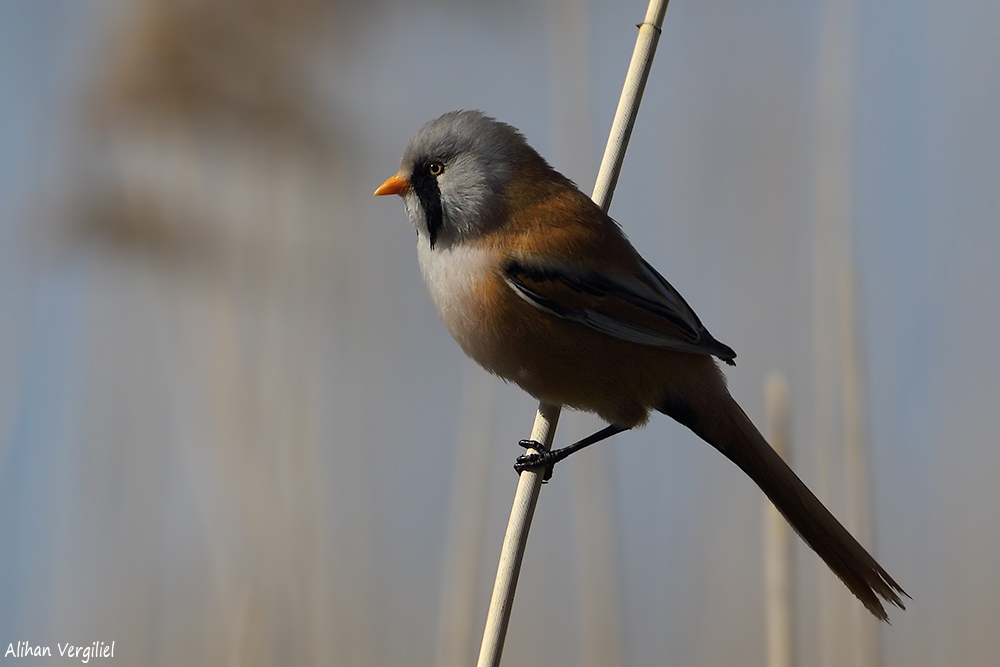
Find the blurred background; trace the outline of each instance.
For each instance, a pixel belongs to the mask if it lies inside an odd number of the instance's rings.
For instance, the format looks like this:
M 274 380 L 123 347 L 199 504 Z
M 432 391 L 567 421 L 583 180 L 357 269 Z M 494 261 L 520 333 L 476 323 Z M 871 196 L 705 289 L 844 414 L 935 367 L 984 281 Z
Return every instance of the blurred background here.
M 518 127 L 552 164 L 590 191 L 646 3 L 614 1 L 44 0 L 0 3 L 0 645 L 116 642 L 116 662 L 131 665 L 470 665 L 475 658 L 516 478 L 510 467 L 533 420 L 535 401 L 472 366 L 443 328 L 418 277 L 413 235 L 399 200 L 372 198 L 421 124 L 451 109 L 478 108 Z M 781 372 L 790 393 L 789 457 L 800 475 L 859 536 L 914 599 L 880 628 L 808 548 L 793 540 L 791 651 L 797 665 L 993 665 L 1000 612 L 1000 451 L 990 415 L 999 400 L 1000 240 L 1000 51 L 996 50 L 1000 5 L 992 2 L 673 0 L 611 212 L 646 257 L 684 294 L 713 334 L 738 350 L 739 367 L 726 370 L 734 396 L 764 429 L 766 377 Z M 736 468 L 682 427 L 663 417 L 561 465 L 540 498 L 504 654 L 504 665 L 763 665 L 767 659 L 763 496 Z M 566 413 L 556 443 L 567 443 L 600 426 L 591 416 Z

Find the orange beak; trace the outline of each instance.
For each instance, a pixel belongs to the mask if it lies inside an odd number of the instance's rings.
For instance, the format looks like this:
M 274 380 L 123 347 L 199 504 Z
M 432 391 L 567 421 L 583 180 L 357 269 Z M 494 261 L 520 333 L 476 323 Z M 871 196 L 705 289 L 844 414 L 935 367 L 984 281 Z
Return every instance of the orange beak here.
M 379 196 L 397 194 L 403 195 L 411 186 L 410 181 L 398 173 L 388 179 L 376 189 L 373 196 Z

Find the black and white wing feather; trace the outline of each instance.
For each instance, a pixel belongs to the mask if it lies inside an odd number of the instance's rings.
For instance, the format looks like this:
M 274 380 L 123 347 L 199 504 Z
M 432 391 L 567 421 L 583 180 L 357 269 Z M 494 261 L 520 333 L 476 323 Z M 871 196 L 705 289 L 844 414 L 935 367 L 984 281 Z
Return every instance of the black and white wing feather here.
M 528 257 L 508 261 L 505 267 L 505 278 L 509 286 L 523 299 L 536 308 L 552 315 L 582 324 L 607 335 L 631 342 L 683 352 L 712 355 L 734 366 L 735 352 L 712 336 L 682 297 L 660 274 L 641 258 L 645 281 L 632 276 L 540 261 Z

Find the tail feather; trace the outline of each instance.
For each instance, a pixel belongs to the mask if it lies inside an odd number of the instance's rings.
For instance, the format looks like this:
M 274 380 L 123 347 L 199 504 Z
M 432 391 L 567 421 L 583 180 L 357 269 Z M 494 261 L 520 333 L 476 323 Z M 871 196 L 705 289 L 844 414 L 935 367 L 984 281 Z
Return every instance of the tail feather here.
M 905 608 L 899 595 L 908 596 L 905 592 L 824 506 L 769 445 L 735 401 L 726 393 L 721 400 L 722 404 L 699 410 L 686 405 L 682 409 L 675 403 L 666 404 L 661 410 L 687 426 L 741 468 L 763 491 L 799 535 L 861 601 L 873 615 L 884 621 L 889 621 L 880 597 L 900 608 Z

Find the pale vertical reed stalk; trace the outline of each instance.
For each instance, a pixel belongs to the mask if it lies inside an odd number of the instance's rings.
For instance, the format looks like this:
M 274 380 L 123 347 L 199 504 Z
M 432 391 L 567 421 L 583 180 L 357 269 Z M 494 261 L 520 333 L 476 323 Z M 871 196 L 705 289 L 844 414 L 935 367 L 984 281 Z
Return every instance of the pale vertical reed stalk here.
M 542 481 L 544 470 L 521 472 L 503 547 L 478 661 L 478 667 L 495 667 L 499 665 L 517 581 L 532 517 Z M 608 210 L 627 147 L 661 30 L 668 0 L 651 0 L 644 21 L 639 27 L 639 33 L 593 194 L 593 199 L 604 211 Z M 540 402 L 530 438 L 541 445 L 544 452 L 550 449 L 561 407 Z
M 765 594 L 767 632 L 767 667 L 792 667 L 794 655 L 793 630 L 792 624 L 793 586 L 791 529 L 785 519 L 770 501 L 764 498 L 764 532 Z M 789 435 L 789 397 L 788 382 L 783 373 L 770 373 L 765 382 L 765 396 L 767 431 L 767 438 L 773 449 L 783 458 L 787 460 Z
M 848 268 L 841 275 L 841 327 L 843 383 L 843 411 L 844 429 L 846 505 L 848 526 L 856 538 L 870 549 L 874 548 L 874 532 L 872 528 L 868 464 L 868 449 L 865 434 L 865 412 L 864 359 L 858 343 L 856 288 L 853 271 Z M 852 615 L 856 637 L 856 664 L 860 667 L 876 667 L 880 661 L 879 641 L 881 624 L 854 604 Z
M 848 355 L 854 354 L 853 337 L 853 304 L 844 304 L 843 274 L 852 274 L 853 153 L 859 2 L 855 0 L 841 0 L 824 2 L 817 72 L 817 124 L 816 221 L 814 245 L 814 344 L 817 435 L 818 495 L 835 512 L 840 497 L 848 507 L 847 526 L 865 546 L 872 546 L 862 523 L 857 520 L 861 513 L 867 513 L 867 500 L 853 497 L 867 483 L 857 477 L 863 466 L 857 464 L 860 442 L 860 375 Z M 840 589 L 835 579 L 823 571 L 819 582 L 820 664 L 830 666 L 852 663 L 862 667 L 874 667 L 877 663 L 877 630 Z M 834 473 L 843 471 L 843 485 L 834 486 Z M 846 459 L 846 466 L 835 465 L 834 452 Z M 843 452 L 835 448 L 835 443 L 843 443 Z M 842 641 L 848 635 L 853 641 Z
M 463 667 L 469 664 L 474 648 L 476 583 L 481 553 L 483 519 L 486 513 L 489 465 L 489 447 L 495 421 L 497 389 L 496 378 L 485 373 L 471 360 L 466 360 L 463 399 L 452 483 L 452 494 L 446 546 L 442 570 L 443 578 L 434 664 L 438 667 Z
M 114 457 L 109 473 L 128 467 L 109 484 L 127 507 L 120 535 L 101 546 L 102 565 L 85 579 L 133 591 L 116 602 L 97 595 L 83 617 L 124 628 L 129 662 L 177 664 L 261 664 L 279 654 L 289 664 L 371 665 L 375 624 L 369 621 L 371 568 L 364 496 L 371 478 L 364 429 L 344 433 L 365 419 L 345 419 L 334 443 L 353 488 L 348 503 L 326 502 L 321 463 L 336 400 L 329 400 L 331 357 L 341 354 L 361 368 L 367 343 L 361 317 L 334 318 L 333 307 L 349 298 L 331 298 L 328 286 L 351 285 L 340 257 L 352 258 L 349 180 L 341 176 L 348 161 L 332 124 L 315 118 L 309 79 L 295 75 L 316 56 L 317 30 L 333 6 L 305 0 L 264 0 L 248 13 L 238 0 L 193 3 L 147 0 L 126 8 L 108 36 L 113 54 L 87 102 L 93 169 L 83 168 L 82 185 L 91 189 L 74 208 L 74 233 L 98 249 L 93 299 L 103 308 L 87 338 L 93 366 L 83 392 L 107 410 L 90 415 L 80 437 L 81 452 Z M 364 372 L 349 374 L 354 401 L 365 406 Z M 101 493 L 77 503 L 84 515 L 105 516 L 91 505 L 108 495 Z M 159 544 L 179 550 L 180 558 L 159 558 Z M 335 323 L 343 318 L 354 328 L 342 337 Z M 347 563 L 340 578 L 327 565 Z M 64 610 L 81 597 L 68 593 Z

